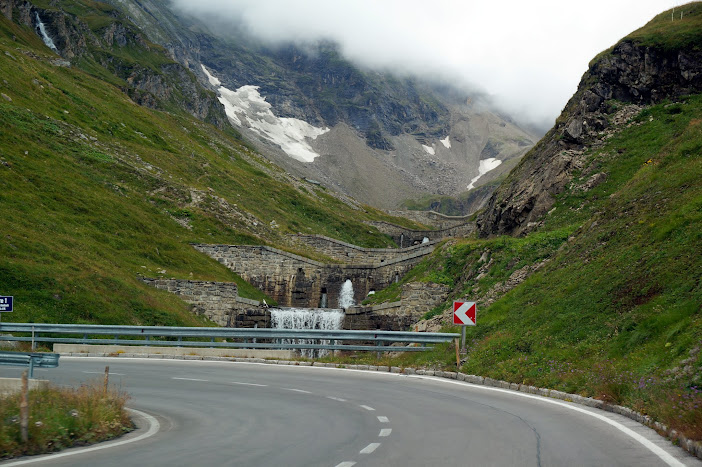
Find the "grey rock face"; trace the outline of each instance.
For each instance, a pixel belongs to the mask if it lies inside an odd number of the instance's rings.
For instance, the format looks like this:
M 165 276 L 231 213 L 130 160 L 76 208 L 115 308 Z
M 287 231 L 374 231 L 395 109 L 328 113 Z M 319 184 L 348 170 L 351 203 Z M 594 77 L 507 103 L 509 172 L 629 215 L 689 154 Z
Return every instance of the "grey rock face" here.
M 571 180 L 573 170 L 579 168 L 585 148 L 601 143 L 603 132 L 612 131 L 614 126 L 623 124 L 635 116 L 642 105 L 654 104 L 668 98 L 702 92 L 702 51 L 692 47 L 688 50 L 664 50 L 640 45 L 626 40 L 621 42 L 608 54 L 594 63 L 582 79 L 577 92 L 568 103 L 556 124 L 528 154 L 486 203 L 486 210 L 476 219 L 480 236 L 524 234 L 537 225 L 554 204 L 556 195 L 562 192 Z M 613 107 L 608 105 L 611 100 L 631 104 L 614 115 Z M 604 180 L 603 175 L 598 175 L 583 189 L 588 189 Z

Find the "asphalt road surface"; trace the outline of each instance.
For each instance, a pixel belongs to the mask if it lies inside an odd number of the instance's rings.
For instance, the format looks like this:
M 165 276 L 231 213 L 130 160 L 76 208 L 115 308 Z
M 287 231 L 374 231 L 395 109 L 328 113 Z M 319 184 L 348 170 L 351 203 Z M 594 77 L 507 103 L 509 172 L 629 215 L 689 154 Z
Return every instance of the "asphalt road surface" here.
M 101 378 L 107 364 L 110 368 L 110 381 L 131 394 L 129 406 L 152 416 L 151 421 L 139 417 L 141 429 L 121 440 L 122 444 L 104 449 L 76 449 L 61 457 L 22 458 L 19 462 L 50 466 L 210 466 L 420 466 L 648 466 L 679 465 L 702 466 L 702 463 L 648 429 L 624 417 L 569 403 L 509 391 L 436 378 L 325 368 L 219 362 L 142 359 L 74 358 L 62 357 L 58 369 L 37 369 L 34 376 L 61 384 L 75 384 L 94 378 Z M 21 369 L 2 369 L 3 376 L 18 376 Z M 26 465 L 10 460 L 2 465 Z

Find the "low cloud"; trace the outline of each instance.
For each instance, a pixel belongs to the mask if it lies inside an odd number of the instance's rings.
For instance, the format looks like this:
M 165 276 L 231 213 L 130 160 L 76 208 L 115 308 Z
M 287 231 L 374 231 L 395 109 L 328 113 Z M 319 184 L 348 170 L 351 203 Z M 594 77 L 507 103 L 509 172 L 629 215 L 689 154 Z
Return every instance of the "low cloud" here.
M 288 42 L 307 43 L 322 39 L 337 41 L 344 56 L 358 64 L 380 70 L 389 70 L 437 79 L 486 94 L 496 106 L 515 118 L 542 128 L 551 126 L 577 85 L 591 58 L 650 20 L 653 16 L 679 3 L 663 0 L 598 0 L 565 2 L 552 0 L 497 0 L 480 2 L 457 0 L 338 0 L 304 0 L 295 2 L 281 0 L 171 0 L 180 10 L 227 27 L 242 30 L 268 43 Z

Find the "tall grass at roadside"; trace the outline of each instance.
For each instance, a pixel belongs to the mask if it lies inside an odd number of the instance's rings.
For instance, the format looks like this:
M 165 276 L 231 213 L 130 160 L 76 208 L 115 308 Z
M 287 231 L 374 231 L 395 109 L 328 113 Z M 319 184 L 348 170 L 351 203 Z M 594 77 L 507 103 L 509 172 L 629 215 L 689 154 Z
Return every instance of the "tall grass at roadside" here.
M 52 387 L 29 391 L 29 437 L 27 443 L 21 443 L 19 410 L 20 394 L 11 395 L 0 399 L 0 459 L 51 452 L 70 447 L 90 444 L 110 439 L 132 430 L 133 425 L 125 409 L 125 404 L 128 399 L 127 393 L 111 388 L 105 389 L 101 382 L 94 381 L 75 388 L 66 388 Z

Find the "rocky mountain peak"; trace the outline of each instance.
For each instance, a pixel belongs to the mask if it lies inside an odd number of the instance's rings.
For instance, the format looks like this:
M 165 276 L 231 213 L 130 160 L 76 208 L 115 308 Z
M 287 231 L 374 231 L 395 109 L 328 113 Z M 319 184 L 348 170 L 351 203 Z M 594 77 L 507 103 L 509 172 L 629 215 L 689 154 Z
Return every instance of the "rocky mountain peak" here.
M 555 202 L 555 197 L 562 192 L 572 178 L 573 171 L 582 168 L 586 149 L 600 144 L 636 116 L 643 106 L 702 91 L 702 51 L 699 47 L 701 32 L 689 32 L 689 24 L 699 24 L 702 14 L 702 6 L 698 3 L 688 5 L 688 13 L 679 24 L 670 20 L 670 13 L 664 13 L 593 60 L 582 78 L 577 91 L 567 104 L 555 125 L 547 134 L 521 161 L 519 165 L 491 197 L 477 220 L 480 235 L 522 235 L 536 227 Z

